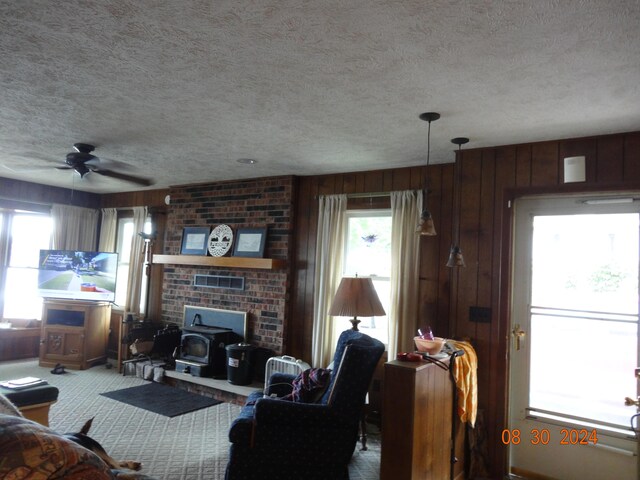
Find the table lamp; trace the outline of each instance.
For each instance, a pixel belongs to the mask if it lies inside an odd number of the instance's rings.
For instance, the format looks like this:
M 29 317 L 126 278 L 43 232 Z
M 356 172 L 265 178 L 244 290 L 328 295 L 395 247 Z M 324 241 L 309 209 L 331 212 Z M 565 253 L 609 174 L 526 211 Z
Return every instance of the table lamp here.
M 355 277 L 346 277 L 342 278 L 328 314 L 334 316 L 347 316 L 351 317 L 352 329 L 358 331 L 358 325 L 361 321 L 356 317 L 382 316 L 386 314 L 373 285 L 371 278 Z

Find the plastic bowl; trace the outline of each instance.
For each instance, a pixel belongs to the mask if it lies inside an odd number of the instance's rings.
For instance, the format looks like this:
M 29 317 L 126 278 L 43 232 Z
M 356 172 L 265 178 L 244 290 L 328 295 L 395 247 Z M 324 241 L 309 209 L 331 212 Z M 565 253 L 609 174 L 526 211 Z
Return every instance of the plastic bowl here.
M 414 341 L 419 352 L 426 352 L 431 355 L 439 354 L 445 343 L 446 339 L 439 337 L 435 337 L 431 340 L 424 339 L 418 336 L 414 337 Z

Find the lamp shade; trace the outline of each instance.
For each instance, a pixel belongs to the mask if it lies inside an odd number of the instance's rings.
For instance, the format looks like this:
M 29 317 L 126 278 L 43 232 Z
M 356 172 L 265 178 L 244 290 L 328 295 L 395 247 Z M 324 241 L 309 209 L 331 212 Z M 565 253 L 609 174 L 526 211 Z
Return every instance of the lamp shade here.
M 420 220 L 416 230 L 417 233 L 424 236 L 433 236 L 437 235 L 435 228 L 434 222 L 431 213 L 426 209 L 422 211 Z
M 362 317 L 381 316 L 386 314 L 373 285 L 371 278 L 351 277 L 344 277 L 341 281 L 328 314 L 334 316 Z
M 462 251 L 459 246 L 455 245 L 451 247 L 450 252 L 449 258 L 446 264 L 447 267 L 464 267 L 466 266 L 463 255 Z

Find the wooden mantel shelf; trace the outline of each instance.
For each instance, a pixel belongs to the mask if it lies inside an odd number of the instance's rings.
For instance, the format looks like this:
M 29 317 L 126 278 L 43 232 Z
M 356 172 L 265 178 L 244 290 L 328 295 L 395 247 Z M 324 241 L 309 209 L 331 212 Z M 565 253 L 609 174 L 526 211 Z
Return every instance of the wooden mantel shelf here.
M 191 255 L 171 255 L 157 254 L 153 256 L 152 263 L 157 264 L 203 266 L 218 267 L 247 268 L 273 270 L 286 268 L 286 260 L 279 259 L 240 257 L 218 257 Z

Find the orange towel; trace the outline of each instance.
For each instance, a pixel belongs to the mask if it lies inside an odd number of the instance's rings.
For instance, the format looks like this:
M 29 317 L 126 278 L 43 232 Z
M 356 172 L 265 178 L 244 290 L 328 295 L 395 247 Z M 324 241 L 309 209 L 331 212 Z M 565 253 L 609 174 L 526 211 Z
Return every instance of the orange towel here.
M 464 355 L 455 358 L 455 364 L 454 379 L 456 384 L 458 399 L 458 413 L 462 422 L 469 422 L 472 427 L 475 425 L 477 410 L 477 355 L 470 343 L 461 341 L 450 341 L 449 342 L 455 350 L 464 350 Z

